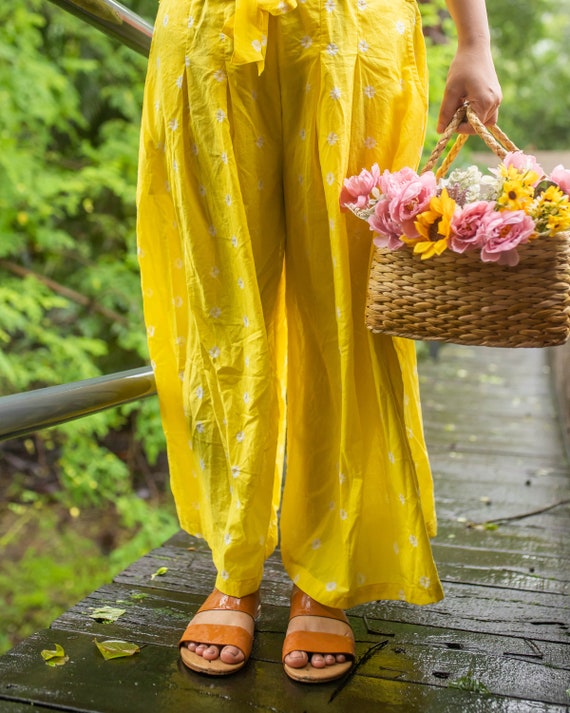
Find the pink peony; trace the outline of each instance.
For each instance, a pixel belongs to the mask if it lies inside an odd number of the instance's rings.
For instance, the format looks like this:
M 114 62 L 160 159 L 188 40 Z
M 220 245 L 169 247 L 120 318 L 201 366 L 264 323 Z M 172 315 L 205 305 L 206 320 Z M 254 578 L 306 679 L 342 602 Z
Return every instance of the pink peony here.
M 535 156 L 521 152 L 519 149 L 518 151 L 510 152 L 505 155 L 502 162 L 505 167 L 512 167 L 523 173 L 528 171 L 536 173 L 538 177 L 535 185 L 546 176 L 545 175 L 544 171 L 538 162 Z
M 370 172 L 364 168 L 358 176 L 352 176 L 344 180 L 344 185 L 341 192 L 340 199 L 340 203 L 343 208 L 349 205 L 353 206 L 359 209 L 364 209 L 368 207 L 370 199 L 370 194 L 373 189 L 377 185 L 380 178 L 380 170 L 377 164 L 373 164 Z
M 559 186 L 561 190 L 570 195 L 570 170 L 566 169 L 559 163 L 552 171 L 550 176 L 550 180 L 554 182 Z
M 401 226 L 392 220 L 389 210 L 389 201 L 386 199 L 382 199 L 374 206 L 374 211 L 368 220 L 371 229 L 375 231 L 374 244 L 378 247 L 386 247 L 392 250 L 402 247 L 404 243 L 400 239 L 402 232 Z
M 414 225 L 417 215 L 427 209 L 432 198 L 436 195 L 437 188 L 436 177 L 431 171 L 420 175 L 408 168 L 404 168 L 395 173 L 383 172 L 378 187 L 389 201 L 389 210 L 391 219 L 402 227 L 400 232 L 411 238 L 418 237 L 418 233 Z
M 456 212 L 451 221 L 451 235 L 450 246 L 452 250 L 458 253 L 462 253 L 468 250 L 482 247 L 484 238 L 479 228 L 483 217 L 490 213 L 495 213 L 494 208 L 494 204 L 487 201 L 475 201 L 477 202 L 467 204 L 461 209 Z
M 504 210 L 487 213 L 482 217 L 480 228 L 481 234 L 485 237 L 481 252 L 481 259 L 485 262 L 496 262 L 502 265 L 515 266 L 519 261 L 519 256 L 516 249 L 518 245 L 526 243 L 535 230 L 534 220 L 521 210 L 509 211 Z

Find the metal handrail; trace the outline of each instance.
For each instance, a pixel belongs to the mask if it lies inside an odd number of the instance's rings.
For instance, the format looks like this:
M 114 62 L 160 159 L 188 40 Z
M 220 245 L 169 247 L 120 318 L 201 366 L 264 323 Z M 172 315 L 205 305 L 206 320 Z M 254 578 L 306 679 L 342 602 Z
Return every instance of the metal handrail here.
M 73 14 L 115 39 L 117 39 L 127 46 L 145 56 L 149 54 L 153 30 L 153 26 L 136 14 L 115 0 L 49 0 L 53 3 Z
M 109 375 L 11 395 L 0 398 L 0 441 L 27 435 L 36 431 L 54 426 L 113 407 L 151 396 L 156 395 L 156 386 L 152 370 L 146 366 Z

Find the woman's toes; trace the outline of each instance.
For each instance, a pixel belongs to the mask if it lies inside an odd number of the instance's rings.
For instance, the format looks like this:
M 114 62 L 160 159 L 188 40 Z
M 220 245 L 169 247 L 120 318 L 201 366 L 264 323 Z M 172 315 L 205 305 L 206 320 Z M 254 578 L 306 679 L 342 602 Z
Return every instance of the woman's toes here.
M 323 668 L 327 665 L 325 659 L 325 657 L 321 654 L 315 654 L 317 653 L 311 655 L 311 665 L 315 668 L 319 668 L 319 669 Z
M 348 660 L 347 659 L 346 655 L 342 654 L 335 655 L 336 663 L 344 663 Z
M 190 641 L 192 642 L 188 642 L 187 647 L 191 652 L 196 652 L 197 644 L 198 643 L 194 642 Z
M 220 650 L 218 646 L 212 645 L 201 645 L 197 647 L 197 653 L 199 653 L 199 650 L 202 649 L 201 656 L 205 659 L 209 661 L 216 660 L 220 655 Z
M 337 662 L 337 660 L 334 654 L 326 654 L 324 657 L 325 664 L 328 666 L 333 665 Z
M 308 664 L 308 656 L 306 652 L 300 651 L 294 651 L 285 656 L 285 663 L 293 668 L 302 668 Z
M 224 663 L 231 664 L 236 664 L 241 663 L 244 659 L 244 655 L 242 651 L 238 648 L 234 646 L 226 646 L 222 648 L 220 654 L 220 658 Z

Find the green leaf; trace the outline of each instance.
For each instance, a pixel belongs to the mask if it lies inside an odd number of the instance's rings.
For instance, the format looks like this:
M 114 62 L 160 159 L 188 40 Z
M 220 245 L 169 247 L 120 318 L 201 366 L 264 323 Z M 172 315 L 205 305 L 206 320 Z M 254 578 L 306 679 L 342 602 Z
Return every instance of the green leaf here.
M 136 644 L 120 640 L 108 640 L 104 642 L 99 642 L 96 638 L 94 642 L 105 660 L 109 660 L 119 658 L 128 657 L 140 652 L 140 647 Z
M 152 581 L 153 580 L 158 576 L 162 576 L 166 574 L 169 568 L 165 567 L 161 567 L 155 571 L 151 576 Z
M 471 675 L 467 675 L 454 681 L 450 681 L 448 685 L 449 687 L 478 693 L 484 695 L 488 695 L 490 692 L 488 688 L 482 682 L 475 679 Z
M 64 665 L 69 661 L 69 657 L 65 655 L 63 647 L 59 644 L 55 644 L 55 650 L 48 650 L 46 649 L 41 651 L 41 655 L 47 665 L 52 666 L 60 666 Z
M 115 621 L 126 612 L 126 610 L 117 608 L 109 606 L 105 606 L 95 609 L 94 609 L 92 613 L 87 616 L 101 622 L 113 622 Z

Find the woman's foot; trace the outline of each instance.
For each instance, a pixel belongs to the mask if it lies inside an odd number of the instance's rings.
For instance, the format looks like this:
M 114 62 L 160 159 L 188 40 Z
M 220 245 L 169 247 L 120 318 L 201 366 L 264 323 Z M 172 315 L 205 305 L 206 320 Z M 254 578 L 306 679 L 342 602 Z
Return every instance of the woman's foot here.
M 214 590 L 190 622 L 179 644 L 181 660 L 189 669 L 213 675 L 225 675 L 241 669 L 245 664 L 251 652 L 254 630 L 254 620 L 259 610 L 259 592 L 239 598 L 230 596 Z
M 350 669 L 355 654 L 353 633 L 343 610 L 321 605 L 295 586 L 292 593 L 290 619 L 283 649 L 283 663 L 286 674 L 297 681 L 312 682 L 323 682 L 338 678 Z

